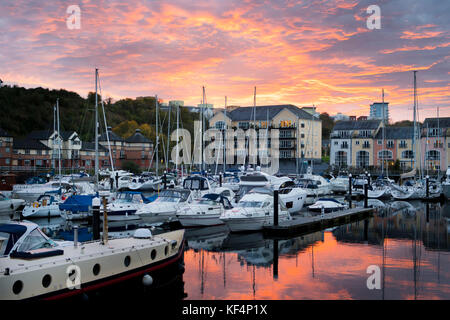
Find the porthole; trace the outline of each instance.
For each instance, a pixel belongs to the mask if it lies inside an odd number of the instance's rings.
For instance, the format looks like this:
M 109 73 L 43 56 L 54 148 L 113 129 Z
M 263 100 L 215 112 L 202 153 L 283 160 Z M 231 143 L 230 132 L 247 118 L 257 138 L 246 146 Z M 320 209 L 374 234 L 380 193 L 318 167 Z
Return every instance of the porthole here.
M 50 286 L 52 278 L 49 274 L 46 274 L 42 279 L 42 284 L 44 288 L 46 288 Z
M 23 289 L 23 285 L 22 281 L 18 280 L 14 283 L 14 284 L 12 289 L 14 294 L 18 295 L 22 290 Z
M 165 248 L 165 254 L 167 257 L 168 253 L 168 249 L 169 249 L 167 245 Z
M 95 276 L 96 276 L 100 273 L 100 269 L 101 269 L 100 265 L 98 263 L 93 266 L 93 270 L 92 271 Z
M 124 264 L 126 268 L 127 267 L 130 265 L 131 260 L 130 256 L 126 256 L 124 260 Z
M 155 249 L 154 248 L 151 252 L 151 258 L 153 261 L 156 257 L 157 253 Z

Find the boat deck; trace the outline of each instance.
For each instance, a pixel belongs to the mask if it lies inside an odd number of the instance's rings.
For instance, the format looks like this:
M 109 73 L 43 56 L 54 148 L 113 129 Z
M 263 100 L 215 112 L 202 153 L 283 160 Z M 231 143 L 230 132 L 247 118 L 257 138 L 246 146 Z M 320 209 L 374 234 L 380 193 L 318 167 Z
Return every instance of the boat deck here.
M 264 227 L 263 231 L 265 235 L 278 238 L 285 238 L 291 236 L 300 235 L 309 232 L 316 231 L 335 226 L 348 223 L 354 221 L 360 220 L 372 215 L 375 210 L 374 208 L 353 208 L 329 213 L 312 217 L 298 217 L 294 216 L 292 220 L 279 222 L 277 226 L 273 225 Z

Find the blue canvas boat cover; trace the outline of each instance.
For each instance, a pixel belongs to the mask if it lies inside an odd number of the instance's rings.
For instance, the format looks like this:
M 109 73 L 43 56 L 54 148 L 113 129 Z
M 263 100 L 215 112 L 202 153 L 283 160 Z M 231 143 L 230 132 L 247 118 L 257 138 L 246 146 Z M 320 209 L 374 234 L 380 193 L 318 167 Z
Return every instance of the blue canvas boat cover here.
M 89 211 L 89 207 L 92 206 L 92 199 L 96 196 L 94 195 L 72 195 L 63 202 L 65 203 L 60 204 L 59 207 L 60 210 L 65 210 L 73 212 L 87 212 Z

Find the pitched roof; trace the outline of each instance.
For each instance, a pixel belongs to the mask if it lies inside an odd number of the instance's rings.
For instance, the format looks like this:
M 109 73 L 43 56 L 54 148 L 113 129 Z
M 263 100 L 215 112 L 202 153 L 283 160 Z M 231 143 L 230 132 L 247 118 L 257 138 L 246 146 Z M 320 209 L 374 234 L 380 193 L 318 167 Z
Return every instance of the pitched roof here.
M 381 120 L 360 120 L 356 121 L 352 120 L 346 120 L 342 121 L 337 121 L 333 129 L 334 130 L 365 130 L 363 129 L 369 130 L 373 130 L 377 129 L 381 122 Z
M 3 137 L 12 137 L 12 135 L 11 135 L 6 131 L 4 129 L 0 128 L 0 136 Z
M 95 142 L 88 142 L 82 141 L 81 148 L 80 150 L 83 151 L 95 151 Z M 98 144 L 98 150 L 101 152 L 107 151 L 108 149 L 102 145 L 100 144 Z
M 27 138 L 37 140 L 47 140 L 52 136 L 55 131 L 52 129 L 48 129 L 46 130 L 35 130 L 28 134 Z M 73 131 L 60 131 L 61 138 L 64 140 L 67 140 L 76 132 L 72 130 Z
M 108 131 L 108 135 L 109 141 L 117 141 L 122 142 L 125 140 L 122 138 L 118 135 L 113 132 L 109 126 Z M 103 132 L 99 137 L 99 141 L 108 141 L 106 134 L 106 132 Z
M 395 127 L 389 126 L 385 128 L 385 138 L 388 139 L 412 139 L 413 134 L 414 130 L 414 127 Z M 383 137 L 383 131 L 381 128 L 375 137 L 375 139 L 382 139 Z
M 52 149 L 48 147 L 39 141 L 34 139 L 26 138 L 22 139 L 14 139 L 13 144 L 13 149 L 24 149 L 43 150 L 50 150 Z
M 227 116 L 233 120 L 231 121 L 250 121 L 254 119 L 261 121 L 265 121 L 269 118 L 270 119 L 274 118 L 276 115 L 284 109 L 287 109 L 302 119 L 316 120 L 319 121 L 321 120 L 316 118 L 309 113 L 291 104 L 284 105 L 273 105 L 259 106 L 239 107 L 229 112 L 227 112 Z
M 128 137 L 125 141 L 129 143 L 151 143 L 151 141 L 142 134 L 140 129 L 136 129 L 135 133 L 132 136 Z
M 440 129 L 441 128 L 449 128 L 450 126 L 450 117 L 441 117 L 439 118 L 426 118 L 423 125 L 422 124 L 422 128 L 426 128 L 427 126 L 430 128 L 437 128 L 439 124 Z

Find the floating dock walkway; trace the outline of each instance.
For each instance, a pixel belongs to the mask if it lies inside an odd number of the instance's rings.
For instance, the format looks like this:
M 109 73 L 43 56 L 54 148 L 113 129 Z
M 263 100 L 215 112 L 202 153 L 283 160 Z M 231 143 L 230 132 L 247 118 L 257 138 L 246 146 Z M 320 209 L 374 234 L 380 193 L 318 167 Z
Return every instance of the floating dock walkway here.
M 309 232 L 313 232 L 363 219 L 372 215 L 375 210 L 374 208 L 351 208 L 353 209 L 348 209 L 324 214 L 312 217 L 305 217 L 293 216 L 293 220 L 279 222 L 279 225 L 265 226 L 263 230 L 264 235 L 269 237 L 282 238 L 299 235 Z

